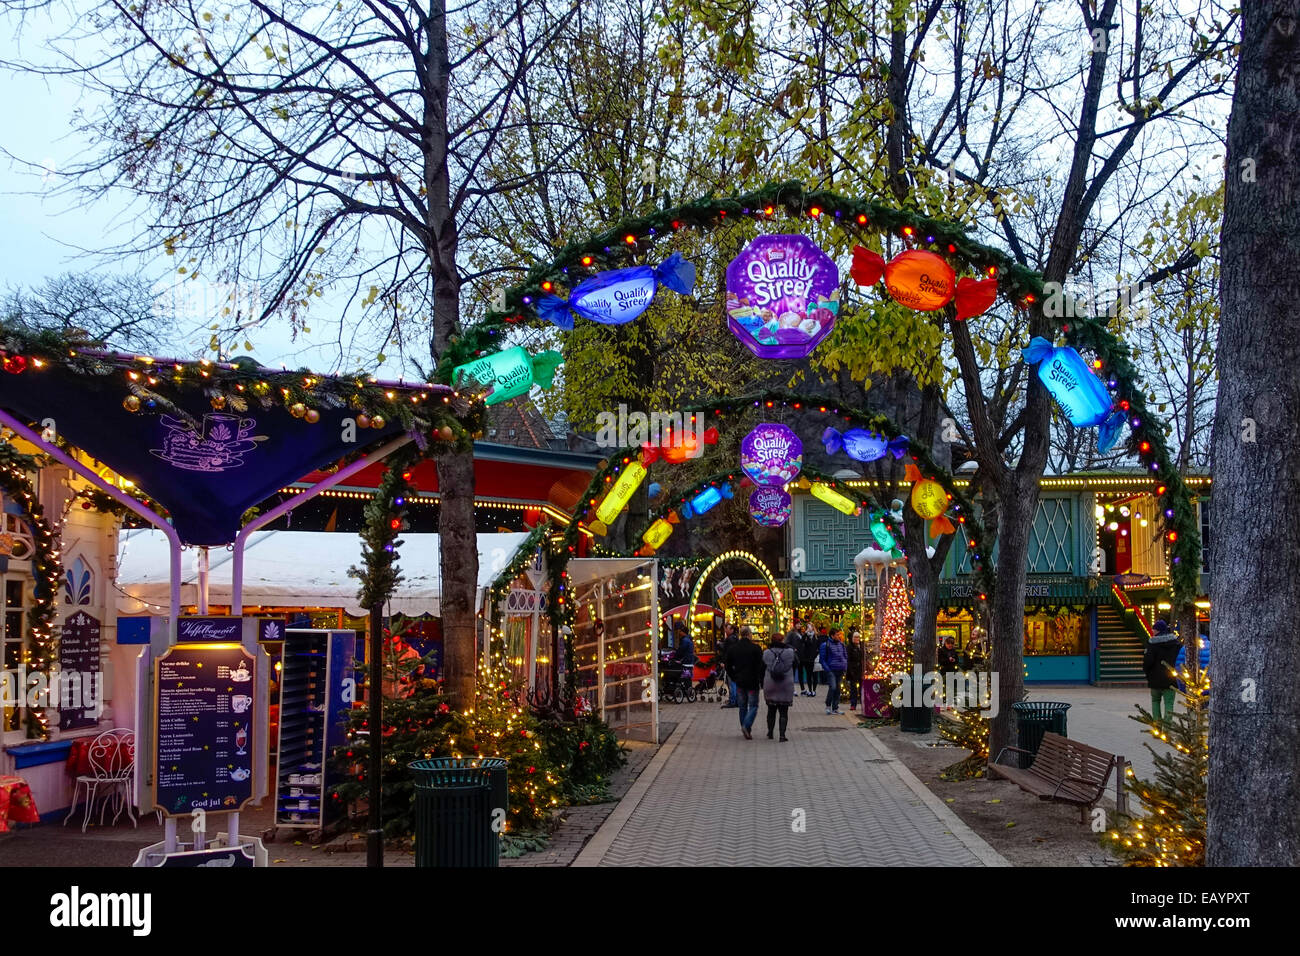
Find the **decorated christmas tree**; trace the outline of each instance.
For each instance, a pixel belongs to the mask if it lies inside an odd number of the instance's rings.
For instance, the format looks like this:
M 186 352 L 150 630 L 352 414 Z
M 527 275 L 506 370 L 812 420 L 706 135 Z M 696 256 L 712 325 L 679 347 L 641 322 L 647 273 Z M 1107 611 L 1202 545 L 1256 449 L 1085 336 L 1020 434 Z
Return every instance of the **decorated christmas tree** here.
M 413 804 L 414 779 L 408 765 L 418 759 L 450 756 L 465 725 L 463 717 L 452 711 L 437 682 L 426 677 L 432 661 L 403 653 L 399 638 L 385 640 L 383 723 L 383 754 L 384 764 L 381 817 L 384 833 L 391 838 L 414 832 Z M 368 707 L 348 711 L 347 744 L 336 748 L 330 758 L 344 781 L 333 789 L 330 798 L 340 809 L 369 800 L 370 723 Z
M 463 735 L 453 742 L 453 756 L 504 758 L 508 763 L 509 805 L 506 832 L 537 829 L 544 826 L 552 809 L 560 805 L 563 787 L 561 773 L 547 758 L 539 721 L 529 710 L 498 645 L 495 641 L 491 660 L 480 663 L 474 711 L 465 715 L 468 725 Z
M 1110 845 L 1133 866 L 1199 866 L 1204 864 L 1207 817 L 1207 795 L 1209 692 L 1208 676 L 1202 674 L 1198 682 L 1193 682 L 1189 673 L 1182 675 L 1187 690 L 1178 692 L 1183 706 L 1164 722 L 1156 721 L 1148 711 L 1139 708 L 1140 717 L 1133 717 L 1151 728 L 1152 734 L 1170 746 L 1159 753 L 1148 744 L 1154 756 L 1156 771 L 1153 781 L 1130 779 L 1129 789 L 1141 803 L 1145 816 L 1133 819 L 1121 818 L 1121 825 L 1107 834 Z
M 906 583 L 901 573 L 891 575 L 882 622 L 880 650 L 870 677 L 876 678 L 888 678 L 897 673 L 910 671 L 912 655 L 910 636 L 907 627 L 907 620 L 910 613 L 910 603 L 908 599 Z

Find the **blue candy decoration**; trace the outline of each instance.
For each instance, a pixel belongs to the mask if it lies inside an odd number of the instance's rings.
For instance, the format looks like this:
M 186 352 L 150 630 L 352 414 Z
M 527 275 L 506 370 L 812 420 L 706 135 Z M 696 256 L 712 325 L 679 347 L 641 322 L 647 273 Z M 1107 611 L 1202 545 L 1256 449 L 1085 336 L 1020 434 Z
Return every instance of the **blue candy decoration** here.
M 889 441 L 877 433 L 861 429 L 851 429 L 842 433 L 832 427 L 828 427 L 824 432 L 821 439 L 829 455 L 842 450 L 850 457 L 861 462 L 870 462 L 881 458 L 888 453 L 898 459 L 902 458 L 908 447 L 909 440 L 904 435 Z
M 566 330 L 574 329 L 574 314 L 602 324 L 624 324 L 638 318 L 651 305 L 659 284 L 684 295 L 692 291 L 696 276 L 696 267 L 677 252 L 657 267 L 639 266 L 603 272 L 584 280 L 571 290 L 568 300 L 552 295 L 544 296 L 537 305 L 537 312 L 541 317 Z
M 1076 350 L 1068 346 L 1056 347 L 1043 337 L 1034 337 L 1026 348 L 1022 350 L 1022 358 L 1025 362 L 1038 365 L 1038 377 L 1076 428 L 1099 427 L 1098 451 L 1104 453 L 1114 446 L 1124 425 L 1124 413 L 1113 406 L 1112 400 L 1104 385 L 1094 374 Z
M 656 482 L 651 482 L 647 487 L 648 499 L 655 499 L 661 494 L 662 490 L 660 483 Z
M 725 498 L 729 499 L 733 497 L 734 492 L 728 482 L 719 487 L 710 486 L 699 493 L 679 509 L 681 514 L 685 518 L 697 517 L 710 510 Z

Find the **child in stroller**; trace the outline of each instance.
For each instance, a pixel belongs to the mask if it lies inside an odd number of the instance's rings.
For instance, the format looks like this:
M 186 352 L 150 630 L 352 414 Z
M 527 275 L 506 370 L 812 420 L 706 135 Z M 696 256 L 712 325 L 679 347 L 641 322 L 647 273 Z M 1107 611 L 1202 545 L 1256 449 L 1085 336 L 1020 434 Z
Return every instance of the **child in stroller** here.
M 727 693 L 727 686 L 724 671 L 720 660 L 710 667 L 681 663 L 672 659 L 670 652 L 660 656 L 659 695 L 661 701 L 681 703 L 703 699 L 707 701 L 717 700 L 719 693 Z

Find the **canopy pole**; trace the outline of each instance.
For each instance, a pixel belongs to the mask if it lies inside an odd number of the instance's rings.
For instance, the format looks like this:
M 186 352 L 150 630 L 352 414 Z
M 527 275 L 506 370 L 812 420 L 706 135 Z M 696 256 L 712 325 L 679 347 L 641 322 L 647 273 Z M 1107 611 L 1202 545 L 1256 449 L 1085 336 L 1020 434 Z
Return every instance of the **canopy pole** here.
M 242 588 L 243 583 L 245 550 L 248 538 L 254 532 L 310 500 L 323 491 L 327 490 L 412 441 L 414 436 L 407 434 L 396 438 L 372 452 L 341 468 L 337 472 L 258 517 L 240 529 L 233 544 L 231 616 L 241 616 L 243 611 Z
M 199 615 L 207 615 L 209 611 L 209 584 L 210 580 L 209 565 L 209 546 L 201 546 L 198 550 L 198 566 L 197 573 L 198 589 L 197 606 Z
M 163 532 L 169 540 L 171 564 L 169 624 L 169 643 L 176 643 L 180 601 L 181 579 L 181 552 L 183 545 L 173 526 L 158 514 L 133 498 L 119 490 L 89 468 L 69 455 L 56 445 L 48 441 L 4 409 L 0 409 L 0 422 L 56 460 L 85 479 L 119 503 Z

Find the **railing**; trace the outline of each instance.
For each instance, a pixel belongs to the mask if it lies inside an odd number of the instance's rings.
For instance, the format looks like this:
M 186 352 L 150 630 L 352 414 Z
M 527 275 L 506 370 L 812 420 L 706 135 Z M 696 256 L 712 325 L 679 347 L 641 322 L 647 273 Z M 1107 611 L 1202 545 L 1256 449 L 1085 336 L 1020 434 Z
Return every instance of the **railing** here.
M 1134 605 L 1122 587 L 1112 581 L 1111 586 L 1113 595 L 1122 609 L 1133 614 L 1149 639 L 1153 633 L 1152 627 L 1138 607 Z

